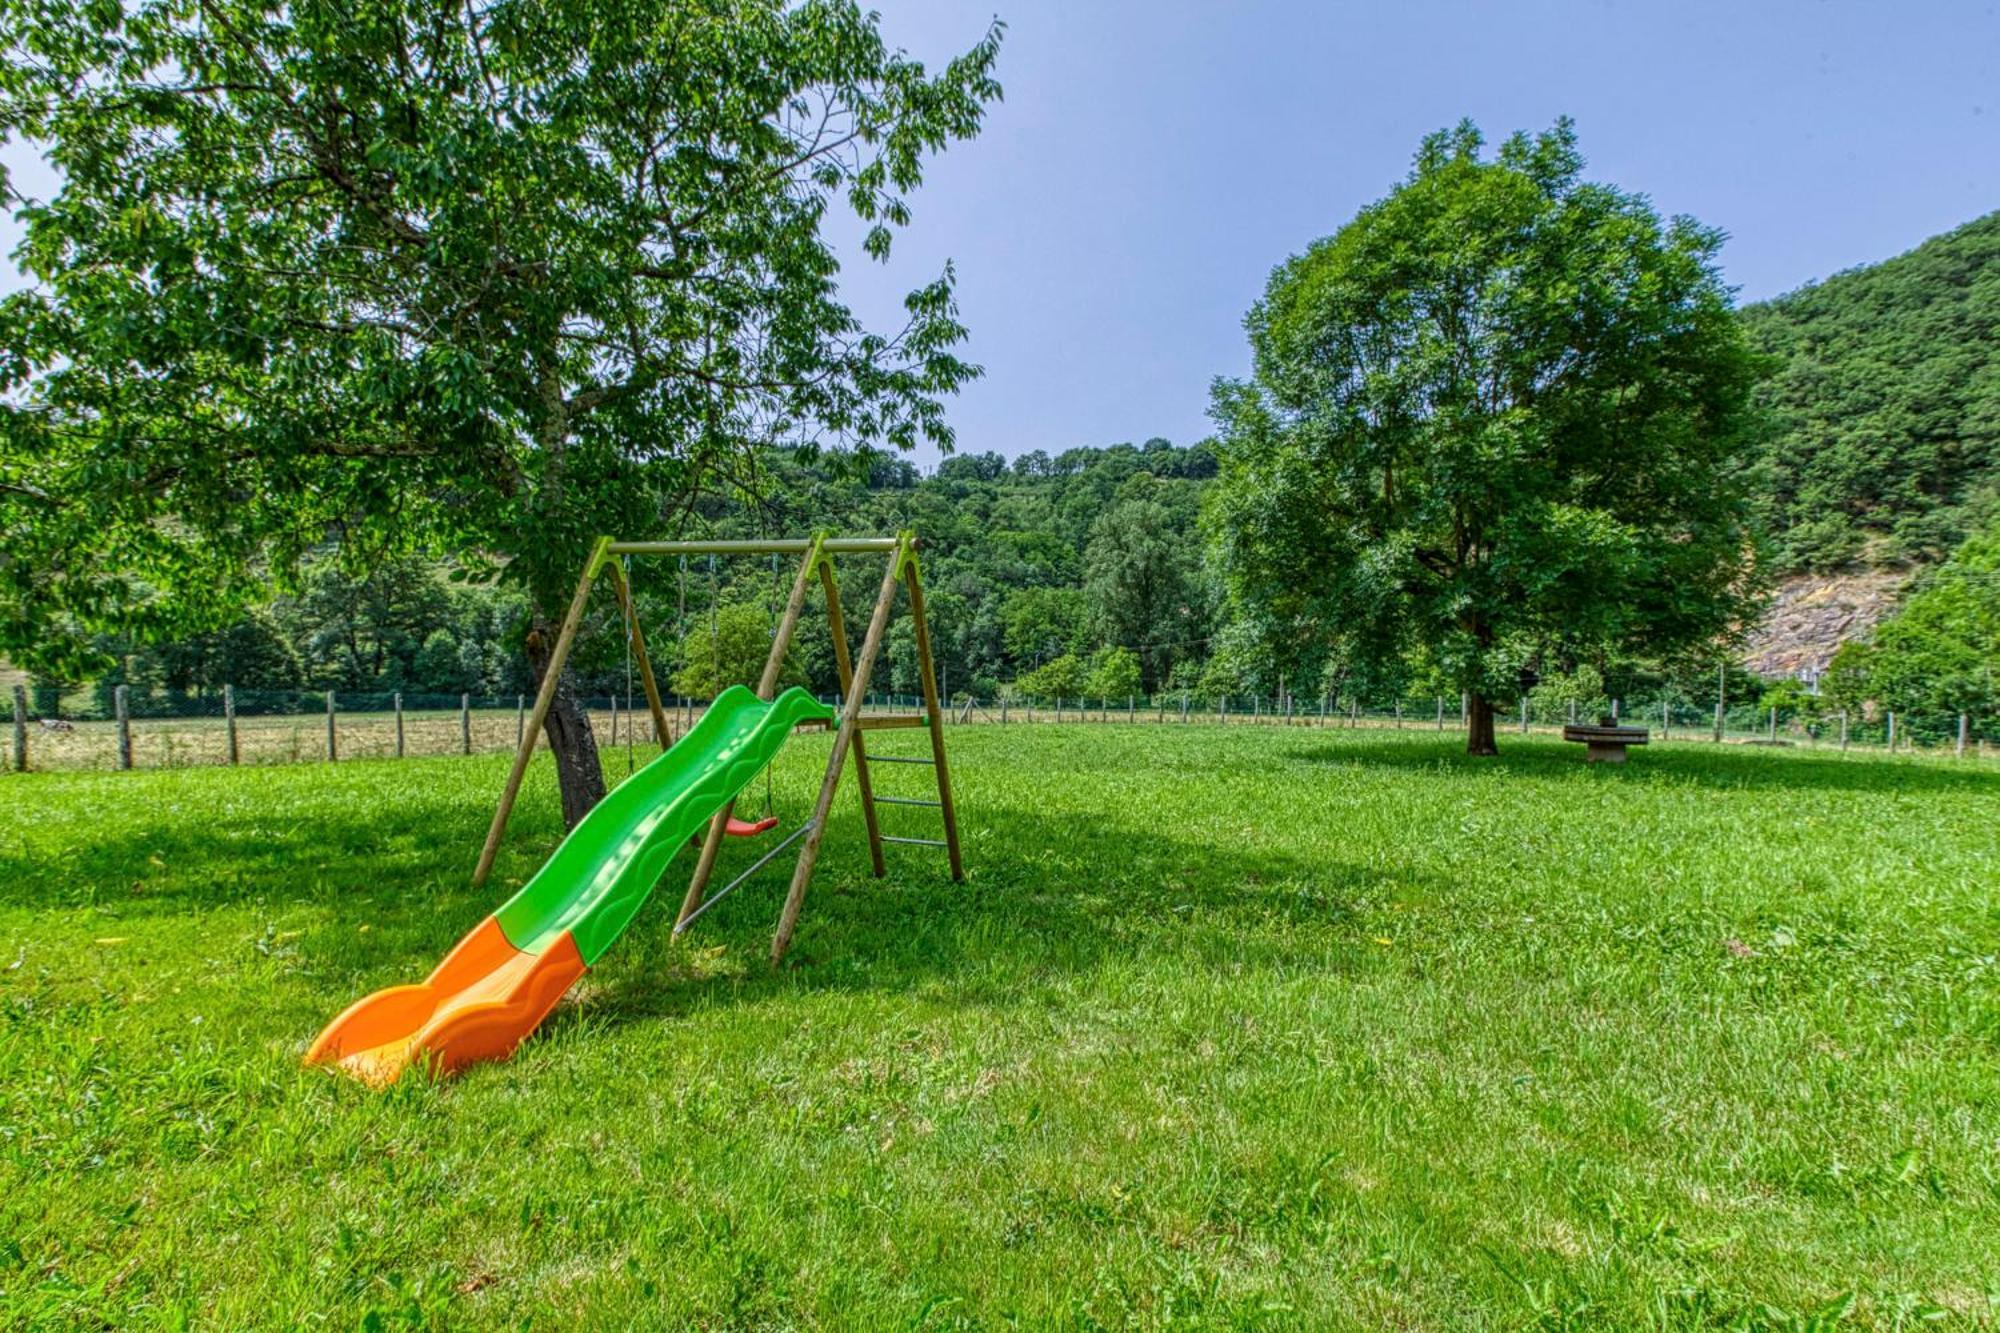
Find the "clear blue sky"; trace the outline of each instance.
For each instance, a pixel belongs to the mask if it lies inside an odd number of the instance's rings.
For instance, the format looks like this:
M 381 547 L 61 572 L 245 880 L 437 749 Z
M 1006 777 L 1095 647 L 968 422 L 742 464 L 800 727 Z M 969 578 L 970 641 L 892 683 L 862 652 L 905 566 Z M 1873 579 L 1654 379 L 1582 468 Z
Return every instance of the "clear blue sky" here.
M 1009 25 L 999 70 L 1007 93 L 978 140 L 955 146 L 934 164 L 891 265 L 850 264 L 849 293 L 880 324 L 895 320 L 901 291 L 955 259 L 972 357 L 988 371 L 952 405 L 961 450 L 1026 451 L 1165 436 L 1183 444 L 1205 435 L 1208 382 L 1248 366 L 1240 320 L 1275 263 L 1337 227 L 1399 179 L 1422 135 L 1470 116 L 1492 139 L 1573 116 L 1593 175 L 1650 195 L 1664 213 L 1689 213 L 1730 233 L 1724 266 L 1746 301 L 1774 295 L 1842 268 L 1887 257 L 2000 205 L 2000 0 L 1585 3 L 1574 0 L 1381 0 L 1367 4 L 1277 0 L 875 0 L 891 42 L 935 62 L 971 44 L 995 13 Z

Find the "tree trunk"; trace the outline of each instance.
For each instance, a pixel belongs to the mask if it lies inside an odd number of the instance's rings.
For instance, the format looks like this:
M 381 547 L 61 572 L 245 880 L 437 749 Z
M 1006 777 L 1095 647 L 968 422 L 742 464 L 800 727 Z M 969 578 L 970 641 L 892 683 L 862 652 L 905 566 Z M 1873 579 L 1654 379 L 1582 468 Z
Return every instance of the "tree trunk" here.
M 562 810 L 566 828 L 573 828 L 606 794 L 601 762 L 587 714 L 576 692 L 574 673 L 564 667 L 544 724 L 544 736 L 555 759 Z M 527 638 L 527 652 L 538 687 L 544 677 L 557 635 L 557 625 L 539 616 Z
M 1467 755 L 1489 757 L 1498 755 L 1495 737 L 1494 713 L 1491 704 L 1478 693 L 1474 692 L 1469 695 L 1467 739 Z

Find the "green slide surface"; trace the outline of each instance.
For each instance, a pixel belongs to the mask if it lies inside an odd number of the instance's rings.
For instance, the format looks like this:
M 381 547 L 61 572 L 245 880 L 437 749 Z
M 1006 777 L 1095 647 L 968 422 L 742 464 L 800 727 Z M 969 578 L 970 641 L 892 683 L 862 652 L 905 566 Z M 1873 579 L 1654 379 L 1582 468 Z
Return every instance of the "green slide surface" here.
M 493 915 L 509 943 L 524 953 L 539 954 L 568 930 L 585 965 L 594 965 L 644 903 L 674 854 L 757 775 L 802 720 L 833 720 L 833 711 L 800 688 L 788 689 L 768 704 L 743 686 L 731 686 L 712 703 L 699 722 L 674 745 L 609 793 L 569 834 L 541 870 Z

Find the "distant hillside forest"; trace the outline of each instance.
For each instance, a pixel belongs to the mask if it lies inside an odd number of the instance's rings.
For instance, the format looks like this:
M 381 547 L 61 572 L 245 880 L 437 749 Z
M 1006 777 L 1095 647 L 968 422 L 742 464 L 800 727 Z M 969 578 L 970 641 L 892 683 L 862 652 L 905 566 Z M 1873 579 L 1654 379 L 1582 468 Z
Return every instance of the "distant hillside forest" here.
M 1042 697 L 1190 690 L 1202 697 L 1273 693 L 1280 684 L 1229 626 L 1198 530 L 1204 484 L 1218 471 L 1212 445 L 1143 444 L 949 457 L 929 475 L 898 459 L 874 459 L 867 473 L 769 458 L 735 500 L 711 500 L 688 517 L 685 535 L 743 536 L 917 529 L 922 535 L 939 659 L 950 691 L 990 698 L 1006 683 Z M 1810 572 L 1860 564 L 1937 564 L 2000 514 L 2000 219 L 1996 212 L 1894 259 L 1744 310 L 1755 344 L 1773 359 L 1764 395 L 1771 417 L 1769 529 L 1780 570 Z M 154 707 L 210 700 L 225 682 L 250 690 L 508 696 L 531 688 L 519 650 L 525 604 L 505 586 L 451 580 L 447 568 L 405 557 L 356 572 L 329 558 L 306 569 L 302 584 L 220 633 L 161 645 L 101 644 L 124 664 L 90 685 L 100 702 L 122 681 Z M 757 654 L 792 568 L 754 561 L 642 562 L 634 570 L 645 631 L 674 689 L 702 696 Z M 622 635 L 602 607 L 576 658 L 588 693 L 624 691 Z M 835 672 L 823 624 L 809 611 L 792 677 L 830 693 Z M 883 690 L 917 689 L 909 623 L 896 621 Z M 1646 692 L 1664 686 L 1656 666 L 1613 667 L 1602 687 Z M 856 571 L 845 583 L 851 618 L 864 617 L 875 578 Z M 1306 698 L 1341 686 L 1337 680 L 1286 683 Z M 75 683 L 41 682 L 44 710 Z
M 1994 212 L 1881 264 L 1852 270 L 1742 312 L 1755 346 L 1773 358 L 1773 373 L 1762 392 L 1773 418 L 1767 521 L 1782 569 L 1807 570 L 1943 560 L 1967 537 L 2000 516 L 2000 212 Z

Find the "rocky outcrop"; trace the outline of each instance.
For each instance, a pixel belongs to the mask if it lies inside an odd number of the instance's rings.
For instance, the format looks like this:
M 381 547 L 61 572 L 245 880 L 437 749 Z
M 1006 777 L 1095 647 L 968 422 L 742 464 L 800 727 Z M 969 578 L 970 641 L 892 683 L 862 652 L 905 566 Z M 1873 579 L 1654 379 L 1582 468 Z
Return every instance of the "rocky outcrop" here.
M 1894 609 L 1910 572 L 1896 568 L 1835 575 L 1800 575 L 1787 578 L 1781 583 L 1766 615 L 1746 645 L 1745 666 L 1767 679 L 1823 672 L 1842 643 L 1865 636 Z

